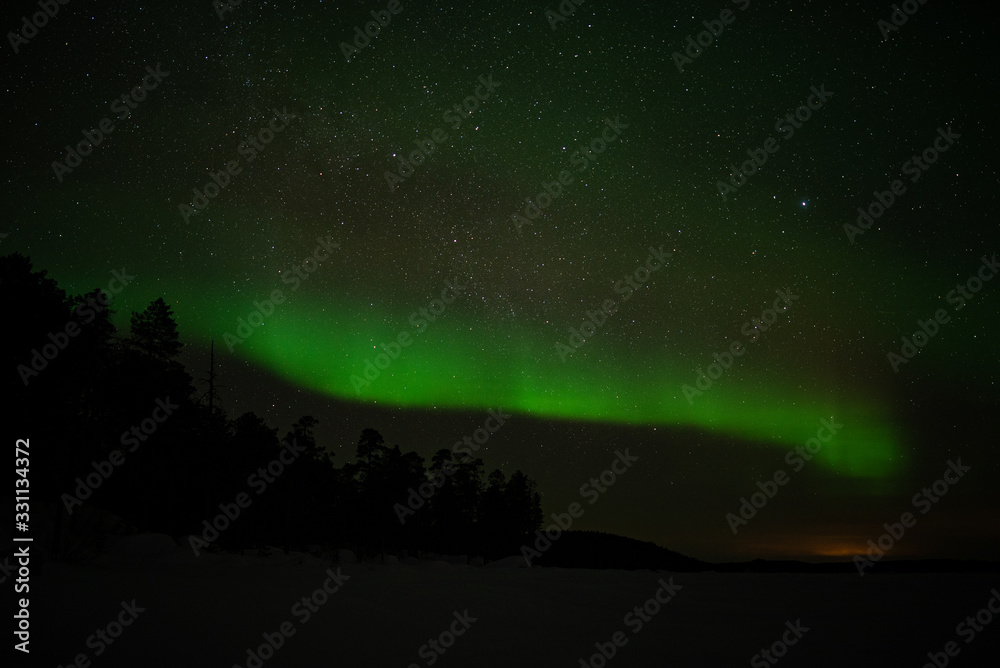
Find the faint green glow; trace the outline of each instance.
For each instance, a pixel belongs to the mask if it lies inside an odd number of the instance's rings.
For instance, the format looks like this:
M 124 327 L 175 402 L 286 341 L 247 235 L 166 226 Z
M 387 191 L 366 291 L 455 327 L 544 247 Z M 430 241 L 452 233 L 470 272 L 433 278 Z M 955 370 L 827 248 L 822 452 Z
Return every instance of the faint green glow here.
M 814 458 L 838 474 L 875 480 L 888 479 L 898 472 L 899 439 L 895 429 L 879 411 L 880 399 L 857 391 L 849 400 L 818 387 L 803 393 L 800 378 L 728 379 L 715 385 L 689 405 L 679 387 L 691 377 L 691 370 L 666 359 L 657 361 L 654 369 L 640 359 L 601 363 L 598 343 L 563 362 L 553 353 L 552 342 L 526 329 L 515 327 L 503 348 L 489 347 L 478 323 L 464 320 L 461 310 L 448 311 L 420 335 L 401 315 L 357 310 L 349 305 L 312 304 L 296 295 L 235 351 L 303 387 L 343 399 L 404 407 L 485 408 L 500 406 L 509 411 L 544 418 L 571 419 L 617 424 L 692 427 L 790 449 L 816 436 L 822 417 L 844 425 Z M 404 328 L 413 336 L 413 343 L 357 393 L 351 376 L 363 377 L 366 359 L 374 363 L 382 350 L 374 345 L 395 340 Z M 234 328 L 221 320 L 210 334 L 218 340 L 222 331 Z M 355 332 L 361 320 L 366 321 L 364 336 Z
M 591 341 L 564 362 L 554 353 L 552 337 L 515 324 L 501 346 L 491 347 L 483 325 L 459 308 L 449 309 L 421 335 L 408 321 L 409 313 L 358 305 L 345 300 L 319 299 L 301 292 L 292 294 L 243 342 L 234 346 L 234 351 L 300 387 L 342 399 L 410 408 L 428 407 L 485 409 L 499 406 L 508 411 L 540 418 L 578 420 L 615 424 L 694 428 L 789 450 L 816 436 L 820 418 L 834 419 L 844 427 L 814 458 L 836 474 L 870 480 L 879 490 L 888 490 L 900 472 L 901 435 L 884 412 L 887 400 L 865 387 L 852 388 L 848 398 L 808 377 L 811 370 L 770 372 L 764 363 L 747 365 L 745 373 L 759 372 L 760 376 L 724 377 L 690 405 L 679 388 L 693 379 L 692 365 L 665 358 L 652 363 L 637 353 L 606 361 L 610 341 Z M 222 343 L 224 333 L 236 333 L 236 319 L 253 311 L 252 297 L 192 290 L 190 284 L 160 287 L 176 297 L 174 307 L 183 340 Z M 358 394 L 350 377 L 363 375 L 366 362 L 382 352 L 375 345 L 395 340 L 402 329 L 412 334 L 413 342 Z M 140 309 L 153 297 L 140 287 L 119 303 L 118 326 L 127 327 L 129 309 Z M 211 304 L 244 305 L 218 311 Z M 694 360 L 705 351 L 691 351 Z

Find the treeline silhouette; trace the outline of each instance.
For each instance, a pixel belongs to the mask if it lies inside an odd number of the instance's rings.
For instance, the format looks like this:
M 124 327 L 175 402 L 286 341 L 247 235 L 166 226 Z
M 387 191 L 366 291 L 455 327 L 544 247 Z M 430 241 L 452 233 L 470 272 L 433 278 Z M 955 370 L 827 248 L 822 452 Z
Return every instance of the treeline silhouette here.
M 237 549 L 257 546 L 351 548 L 362 557 L 380 554 L 413 555 L 429 552 L 477 555 L 492 558 L 514 555 L 543 522 L 536 484 L 519 470 L 508 478 L 498 469 L 484 479 L 484 461 L 440 448 L 427 466 L 419 454 L 387 446 L 378 431 L 364 428 L 357 444 L 356 461 L 336 464 L 331 453 L 318 445 L 313 433 L 318 420 L 302 416 L 283 437 L 251 411 L 232 419 L 196 393 L 192 377 L 177 359 L 182 347 L 172 310 L 161 297 L 132 315 L 128 334 L 117 331 L 103 290 L 69 296 L 44 271 L 34 272 L 29 258 L 16 253 L 0 258 L 0 287 L 5 303 L 2 351 L 6 370 L 4 413 L 9 441 L 28 438 L 31 530 L 51 557 L 69 559 L 80 556 L 107 530 L 108 518 L 121 518 L 129 530 L 198 537 L 213 547 Z M 212 521 L 236 507 L 240 515 L 227 521 Z

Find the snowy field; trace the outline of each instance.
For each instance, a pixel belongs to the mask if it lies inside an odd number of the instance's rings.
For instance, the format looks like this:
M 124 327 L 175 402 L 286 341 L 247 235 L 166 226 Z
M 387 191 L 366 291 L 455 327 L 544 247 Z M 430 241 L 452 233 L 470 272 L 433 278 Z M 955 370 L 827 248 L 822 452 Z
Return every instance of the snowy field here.
M 997 575 L 792 575 L 681 573 L 471 566 L 434 562 L 411 564 L 335 563 L 297 553 L 261 557 L 205 555 L 196 558 L 189 549 L 175 548 L 164 537 L 142 536 L 85 565 L 47 563 L 32 585 L 32 666 L 232 667 L 397 666 L 568 666 L 923 666 L 952 640 L 959 656 L 948 661 L 957 666 L 996 666 L 1000 620 L 974 629 L 960 624 L 986 607 L 1000 581 Z M 265 644 L 262 662 L 247 655 L 264 643 L 266 633 L 278 647 L 273 653 Z M 610 659 L 601 657 L 595 643 L 603 646 Z

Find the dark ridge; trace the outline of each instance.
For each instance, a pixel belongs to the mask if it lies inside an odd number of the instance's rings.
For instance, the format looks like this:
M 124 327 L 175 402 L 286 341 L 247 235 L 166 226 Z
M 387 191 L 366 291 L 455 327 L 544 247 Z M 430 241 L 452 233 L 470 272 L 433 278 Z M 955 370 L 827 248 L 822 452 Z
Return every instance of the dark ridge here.
M 640 569 L 681 571 L 686 572 L 711 570 L 712 565 L 674 552 L 650 542 L 641 541 L 609 533 L 593 531 L 566 531 L 556 540 L 551 542 L 551 547 L 543 552 L 541 557 L 532 561 L 538 565 L 553 567 L 636 570 Z
M 842 574 L 859 574 L 854 561 L 810 563 L 790 560 L 772 561 L 760 559 L 742 562 L 709 563 L 674 552 L 653 543 L 599 531 L 565 531 L 545 550 L 539 550 L 542 555 L 531 560 L 533 564 L 548 567 L 635 570 L 660 570 L 680 572 L 763 573 Z M 923 560 L 885 560 L 876 562 L 865 569 L 865 575 L 879 575 L 925 573 L 945 573 L 968 574 L 1000 573 L 1000 563 L 984 561 L 937 559 Z M 530 548 L 538 549 L 533 543 Z

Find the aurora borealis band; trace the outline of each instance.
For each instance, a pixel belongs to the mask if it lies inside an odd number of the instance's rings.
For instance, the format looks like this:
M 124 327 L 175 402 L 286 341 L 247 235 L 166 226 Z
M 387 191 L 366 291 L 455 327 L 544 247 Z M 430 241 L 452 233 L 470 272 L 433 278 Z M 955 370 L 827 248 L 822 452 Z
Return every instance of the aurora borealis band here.
M 552 342 L 525 328 L 511 327 L 510 337 L 518 342 L 505 350 L 483 351 L 475 320 L 445 311 L 439 323 L 426 324 L 426 339 L 414 333 L 410 347 L 399 347 L 396 358 L 383 357 L 384 370 L 376 368 L 376 356 L 393 348 L 381 345 L 399 337 L 390 324 L 373 329 L 370 338 L 380 343 L 375 347 L 357 335 L 336 336 L 346 323 L 336 319 L 318 324 L 309 323 L 307 317 L 284 316 L 246 341 L 245 354 L 278 374 L 311 389 L 348 400 L 381 402 L 404 407 L 439 406 L 454 408 L 484 408 L 495 405 L 539 417 L 576 419 L 631 424 L 697 426 L 781 446 L 806 441 L 820 416 L 836 414 L 855 421 L 855 435 L 846 435 L 823 453 L 822 461 L 851 476 L 889 476 L 899 448 L 891 424 L 866 401 L 822 394 L 818 386 L 806 400 L 796 400 L 791 385 L 766 384 L 745 372 L 743 381 L 766 389 L 748 402 L 745 386 L 727 387 L 723 380 L 689 404 L 672 380 L 684 376 L 685 368 L 665 360 L 657 365 L 618 362 L 612 370 L 598 353 L 587 357 L 582 349 L 564 363 L 554 354 Z M 615 383 L 607 379 L 611 371 L 626 377 Z M 316 355 L 316 349 L 328 349 L 330 354 Z M 346 304 L 337 313 L 351 313 Z
M 130 6 L 76 8 L 71 2 L 35 38 L 4 54 L 5 208 L 0 253 L 22 252 L 72 293 L 104 285 L 111 270 L 125 267 L 137 277 L 114 301 L 117 324 L 161 295 L 174 309 L 191 374 L 201 376 L 214 341 L 227 411 L 253 411 L 282 426 L 309 412 L 320 418 L 319 438 L 343 463 L 364 426 L 427 456 L 458 439 L 492 407 L 515 415 L 481 453 L 488 468 L 523 469 L 539 481 L 547 509 L 556 510 L 615 448 L 631 444 L 643 465 L 588 517 L 589 527 L 631 535 L 709 559 L 745 556 L 843 556 L 865 539 L 951 457 L 965 456 L 974 471 L 899 555 L 1000 557 L 1000 526 L 986 513 L 1000 498 L 987 484 L 1000 462 L 987 421 L 997 403 L 999 281 L 987 281 L 959 308 L 947 298 L 1000 249 L 991 189 L 996 179 L 996 128 L 989 113 L 995 36 L 957 9 L 928 3 L 886 39 L 878 25 L 892 10 L 867 4 L 786 6 L 749 0 L 653 5 L 589 1 L 552 25 L 546 4 L 518 0 L 500 5 L 406 3 L 364 48 L 342 49 L 385 3 L 244 3 L 220 17 L 210 1 L 178 9 Z M 844 425 L 745 535 L 732 536 L 722 517 L 784 462 L 785 453 L 815 437 L 823 418 Z M 156 66 L 170 72 L 70 172 L 52 168 Z M 898 369 L 887 360 L 940 308 L 951 318 Z M 775 127 L 821 86 L 832 95 L 785 139 Z M 735 18 L 680 69 L 676 58 L 726 7 Z M 907 186 L 860 235 L 844 232 L 872 202 L 883 201 L 896 179 Z M 748 160 L 747 175 L 723 199 L 718 185 Z M 928 154 L 941 127 L 958 135 L 948 150 Z M 759 168 L 752 162 L 773 135 L 781 144 Z M 926 168 L 903 170 L 915 156 Z M 275 132 L 276 111 L 290 114 Z M 651 270 L 660 248 L 670 256 Z

